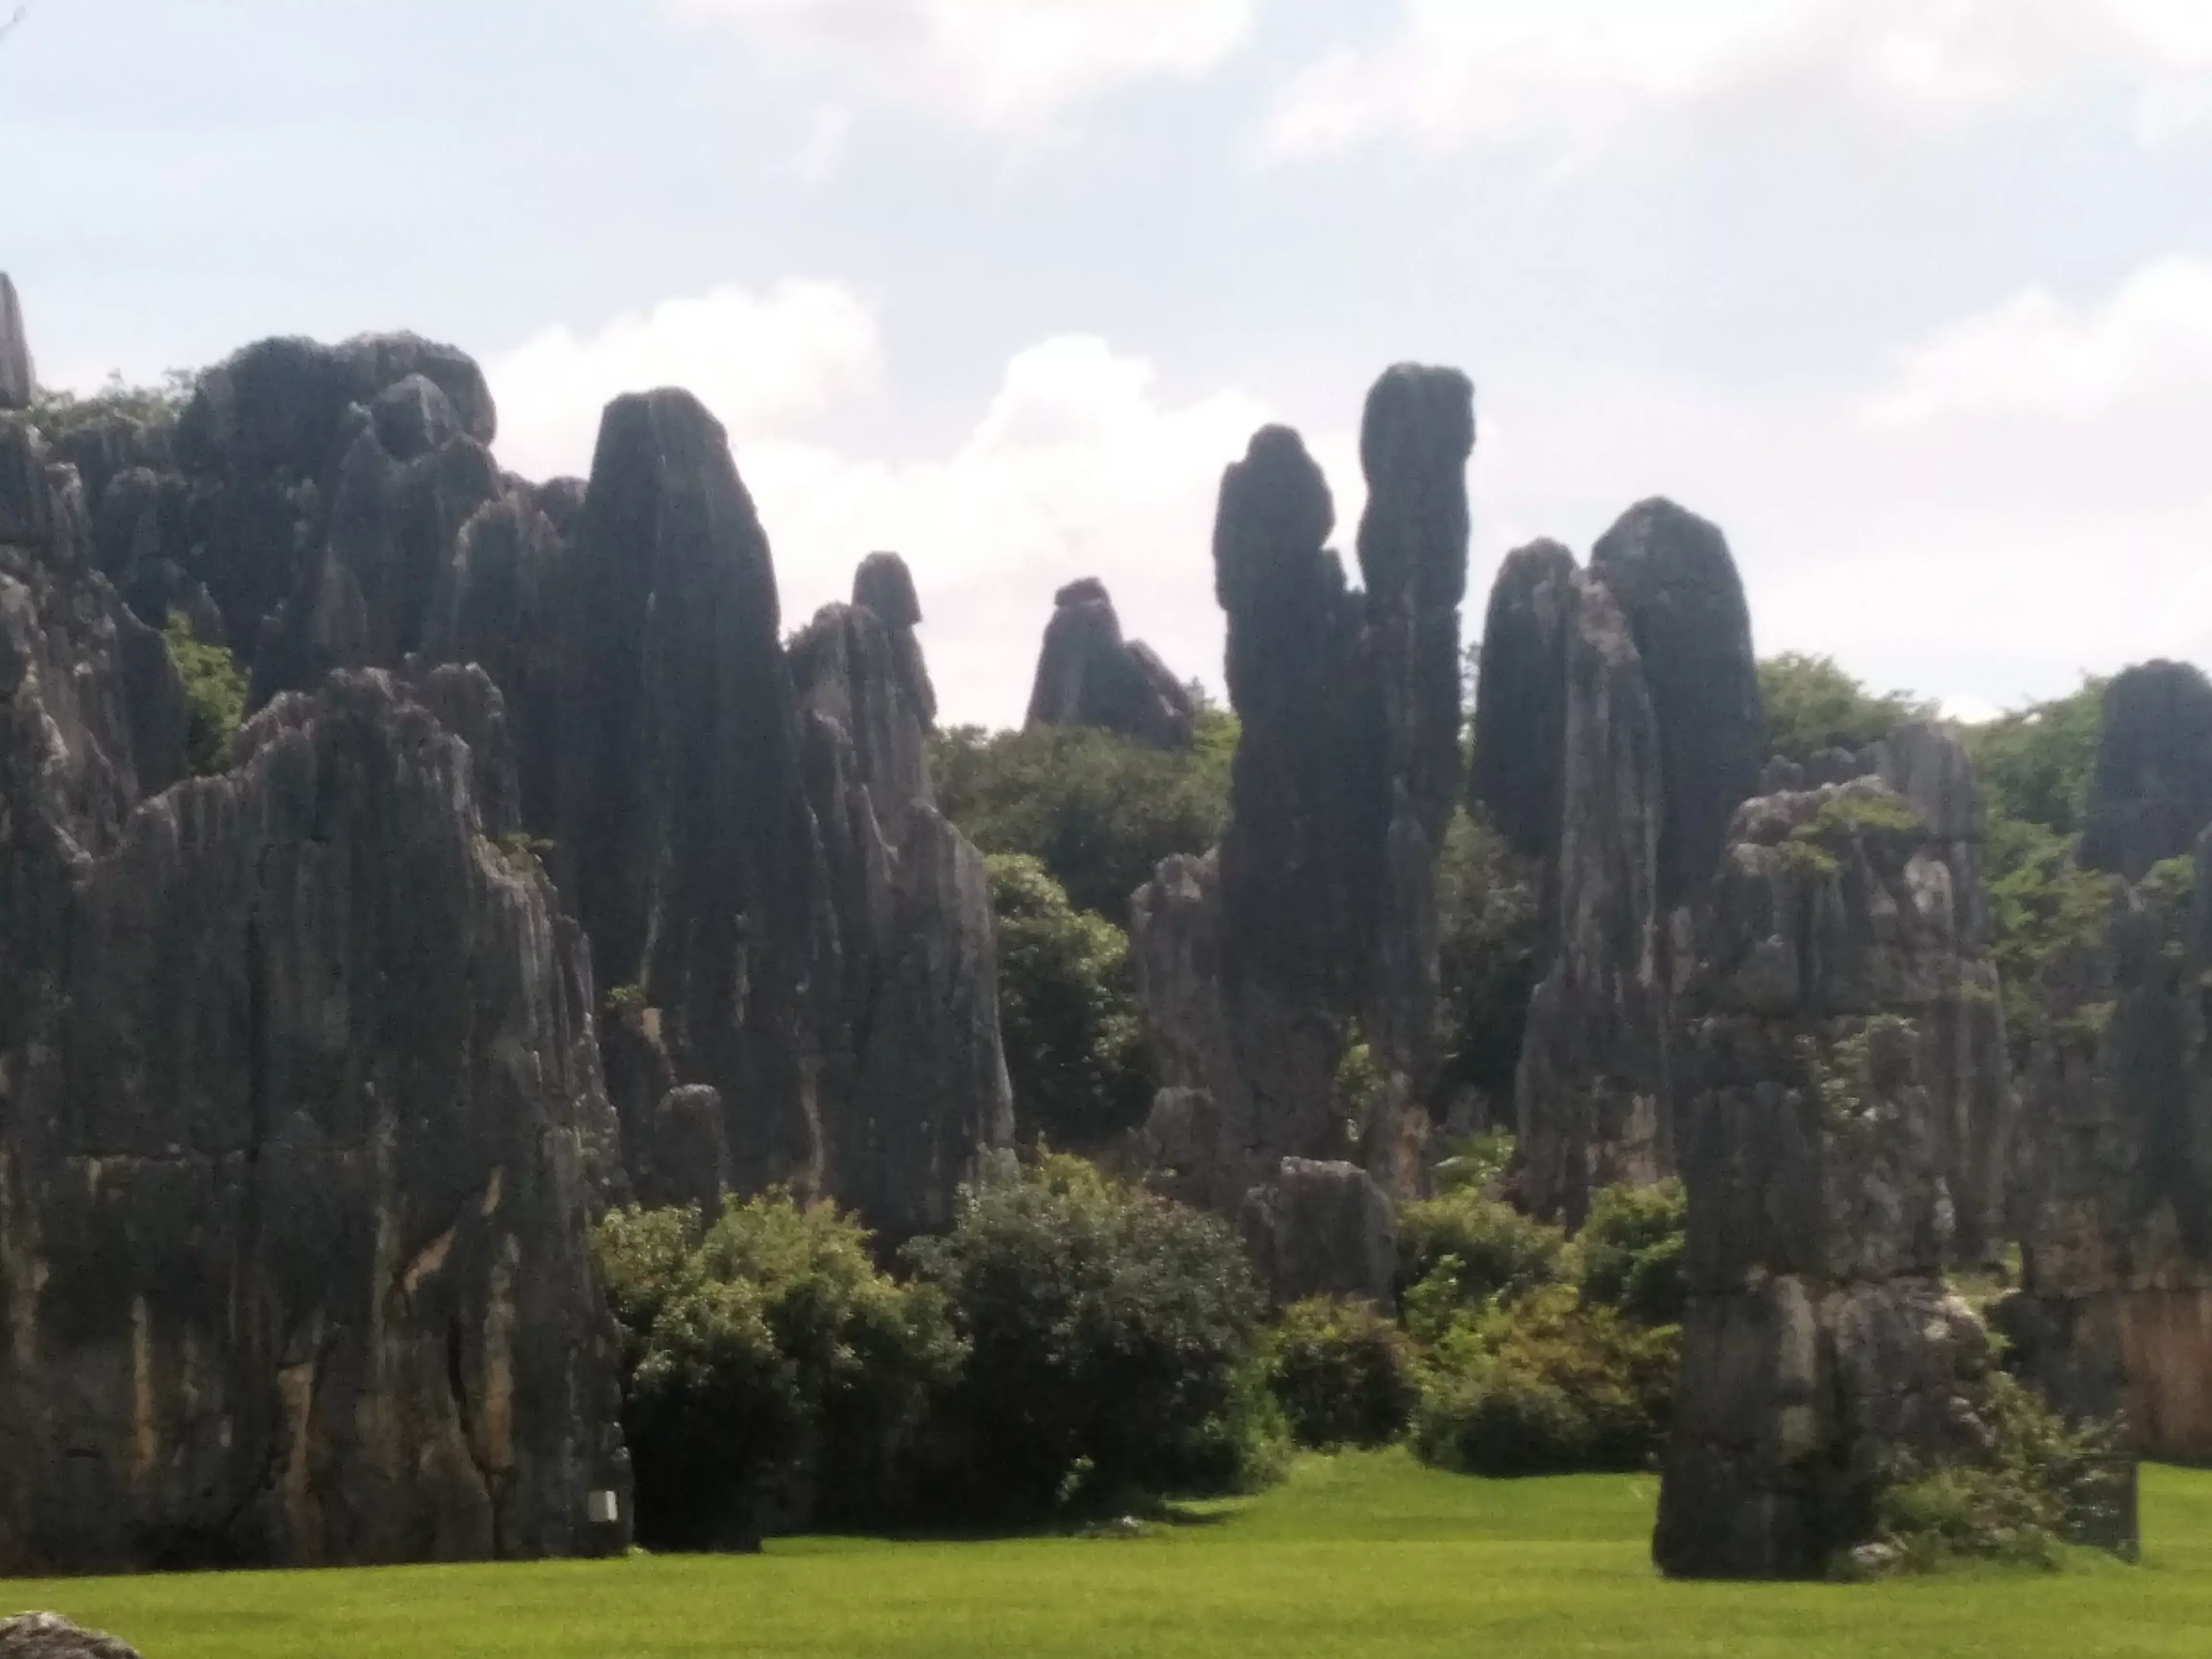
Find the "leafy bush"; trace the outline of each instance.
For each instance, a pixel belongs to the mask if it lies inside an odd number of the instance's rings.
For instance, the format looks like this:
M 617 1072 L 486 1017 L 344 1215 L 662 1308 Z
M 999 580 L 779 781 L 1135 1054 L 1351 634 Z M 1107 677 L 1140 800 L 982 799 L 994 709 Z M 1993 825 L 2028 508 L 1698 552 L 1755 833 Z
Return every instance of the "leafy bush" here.
M 1201 854 L 1217 842 L 1226 817 L 1229 768 L 1238 731 L 1233 715 L 1204 708 L 1191 749 L 1169 752 L 1096 728 L 1048 727 L 988 733 L 974 726 L 949 730 L 933 740 L 932 759 L 939 807 L 984 853 L 1031 854 L 1060 882 L 1074 906 L 1127 927 L 1131 894 L 1152 878 L 1158 863 L 1172 853 Z
M 2064 1545 L 2116 1536 L 2115 1515 L 2128 1496 L 2117 1425 L 2098 1423 L 2071 1429 L 2022 1382 L 2000 1371 L 1990 1376 L 1981 1415 L 1990 1433 L 1990 1449 L 1981 1458 L 1924 1471 L 1907 1469 L 1880 1494 L 1874 1545 L 1856 1550 L 1838 1568 L 1850 1576 L 1875 1571 L 1927 1572 L 1962 1562 L 1996 1561 L 2056 1568 L 2063 1565 Z
M 49 443 L 83 426 L 111 416 L 119 416 L 151 426 L 173 422 L 190 398 L 198 379 L 196 370 L 166 370 L 160 385 L 132 386 L 125 381 L 118 372 L 112 372 L 98 392 L 82 396 L 62 389 L 37 387 L 28 414 L 32 424 Z
M 1369 1447 L 1388 1443 L 1405 1431 L 1419 1396 L 1415 1349 L 1402 1330 L 1365 1303 L 1323 1297 L 1299 1302 L 1284 1311 L 1273 1336 L 1268 1363 L 1268 1384 L 1299 1444 L 1329 1450 L 1346 1445 Z
M 1467 1189 L 1486 1194 L 1504 1175 L 1511 1163 L 1516 1139 L 1509 1130 L 1492 1130 L 1462 1137 L 1449 1144 L 1431 1172 L 1438 1192 L 1449 1195 Z
M 243 714 L 247 691 L 246 680 L 228 649 L 197 640 L 190 619 L 179 611 L 171 612 L 163 634 L 184 682 L 187 703 L 186 761 L 194 775 L 207 775 L 222 769 L 227 762 Z
M 1001 1518 L 1037 1518 L 1060 1509 L 1125 1505 L 1131 1495 L 1239 1489 L 1273 1470 L 1281 1432 L 1257 1364 L 1259 1297 L 1238 1241 L 1222 1221 L 1107 1176 L 1079 1158 L 1053 1154 L 1025 1170 L 1003 1166 L 963 1192 L 950 1233 L 909 1245 L 909 1258 L 943 1292 L 969 1357 L 949 1402 L 939 1486 Z
M 1829 657 L 1790 653 L 1762 660 L 1758 665 L 1768 753 L 1803 763 L 1824 749 L 1840 748 L 1855 751 L 1887 736 L 1899 723 L 1933 716 L 1936 705 L 1907 691 L 1874 694 Z
M 1041 861 L 1027 854 L 999 854 L 987 858 L 997 921 L 1001 1030 L 1009 1073 L 1024 1127 L 1058 1146 L 1094 1147 L 1141 1121 L 1151 1103 L 1154 1083 L 1129 973 L 1127 938 L 1102 916 L 1076 909 Z
M 1581 1261 L 1581 1285 L 1585 1302 L 1614 1309 L 1625 1318 L 1644 1325 L 1667 1325 L 1680 1321 L 1687 1296 L 1685 1265 L 1686 1204 L 1680 1182 L 1671 1180 L 1650 1186 L 1616 1185 L 1596 1194 L 1575 1244 Z
M 1399 1270 L 1401 1284 L 1413 1287 L 1433 1280 L 1446 1286 L 1453 1306 L 1473 1305 L 1494 1297 L 1509 1298 L 1570 1277 L 1570 1252 L 1565 1235 L 1559 1228 L 1527 1217 L 1507 1204 L 1468 1186 L 1430 1200 L 1406 1203 L 1399 1210 Z
M 1428 1351 L 1413 1433 L 1415 1455 L 1434 1466 L 1466 1474 L 1500 1476 L 1643 1468 L 1659 1449 L 1670 1406 L 1679 1328 L 1638 1328 L 1607 1307 L 1586 1305 L 1573 1287 L 1550 1285 L 1510 1304 L 1496 1303 L 1457 1320 Z
M 656 1547 L 748 1546 L 775 1527 L 867 1518 L 890 1510 L 930 1403 L 957 1375 L 962 1352 L 934 1286 L 900 1287 L 873 1267 L 864 1229 L 826 1204 L 801 1206 L 781 1192 L 744 1201 L 730 1199 L 710 1226 L 691 1208 L 615 1210 L 600 1223 L 596 1242 L 624 1347 L 623 1425 L 635 1464 L 640 1539 Z

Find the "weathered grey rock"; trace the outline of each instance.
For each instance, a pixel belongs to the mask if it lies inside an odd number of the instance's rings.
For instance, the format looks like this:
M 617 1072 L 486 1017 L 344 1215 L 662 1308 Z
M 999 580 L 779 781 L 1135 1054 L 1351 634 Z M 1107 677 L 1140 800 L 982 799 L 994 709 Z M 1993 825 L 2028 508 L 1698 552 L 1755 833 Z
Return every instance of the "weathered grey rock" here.
M 2102 721 L 2080 855 L 2083 866 L 2120 874 L 2130 882 L 2141 880 L 2155 863 L 2187 854 L 2212 817 L 2212 684 L 2194 665 L 2160 660 L 2130 667 L 2114 678 L 2104 693 Z
M 2112 925 L 2099 946 L 2074 950 L 2052 964 L 2042 990 L 2048 1014 L 2027 1078 L 2017 1213 L 2023 1245 L 2024 1294 L 2007 1305 L 2005 1323 L 2026 1372 L 2072 1418 L 2124 1417 L 2137 1449 L 2149 1457 L 2195 1462 L 2212 1455 L 2212 1042 L 2209 1044 L 2201 993 L 2212 962 L 2207 878 L 2212 876 L 2212 832 L 2198 842 L 2194 899 L 2154 882 L 2116 892 Z
M 1354 1164 L 1285 1158 L 1273 1181 L 1248 1193 L 1239 1215 L 1240 1230 L 1275 1305 L 1281 1307 L 1315 1295 L 1365 1299 L 1380 1305 L 1389 1303 L 1397 1255 L 1395 1217 L 1389 1197 L 1366 1170 Z
M 1661 732 L 1661 769 L 1665 800 L 1659 857 L 1659 901 L 1668 908 L 1697 897 L 1719 856 L 1733 811 L 1753 792 L 1765 758 L 1764 722 L 1747 611 L 1740 579 L 1724 538 L 1717 527 L 1667 501 L 1654 499 L 1631 508 L 1594 548 L 1589 566 L 1610 587 L 1635 637 Z
M 1547 539 L 1514 550 L 1501 565 L 1489 600 L 1478 664 L 1469 793 L 1516 851 L 1525 856 L 1549 858 L 1555 853 L 1559 834 L 1561 777 L 1565 759 L 1566 634 L 1574 604 L 1571 586 L 1577 567 L 1571 551 Z
M 182 759 L 181 692 L 167 653 L 89 571 L 21 561 L 0 587 L 0 664 L 13 713 L 0 736 L 0 1063 L 12 1081 L 0 1122 L 0 1295 L 14 1338 L 0 1386 L 0 1571 L 538 1554 L 619 1545 L 625 1533 L 586 1520 L 589 1492 L 628 1489 L 619 1432 L 613 1339 L 587 1237 L 604 1182 L 615 1179 L 613 1125 L 598 1082 L 588 965 L 536 861 L 495 846 L 479 797 L 501 772 L 497 696 L 480 674 L 446 669 L 411 687 L 380 674 L 337 678 L 317 698 L 282 698 L 242 732 L 235 770 L 150 795 Z
M 1689 1224 L 1690 1303 L 1654 1553 L 1664 1571 L 1692 1577 L 1813 1576 L 1870 1533 L 1876 1492 L 1909 1458 L 1929 1463 L 1973 1454 L 1984 1443 L 1977 1411 L 1988 1352 L 1978 1320 L 1945 1292 L 1941 1274 L 1955 1259 L 1951 1135 L 1942 1116 L 1957 1050 L 1944 1040 L 1943 1006 L 1966 993 L 1944 847 L 1912 822 L 1899 796 L 1875 779 L 1752 800 L 1738 811 L 1699 930 L 1696 967 L 1680 998 L 1673 1063 Z
M 975 1175 L 986 1152 L 1012 1141 L 1014 1107 L 999 1031 L 995 923 L 982 855 L 935 810 L 925 738 L 933 700 L 910 624 L 890 628 L 869 605 L 826 606 L 788 647 L 806 726 L 808 783 L 830 882 L 843 976 L 825 1083 L 826 1180 L 838 1196 L 894 1238 L 950 1224 L 957 1186 Z M 898 582 L 879 564 L 864 569 L 854 591 L 883 599 L 898 617 Z
M 102 1632 L 83 1629 L 52 1613 L 31 1613 L 0 1620 L 0 1659 L 140 1659 L 135 1650 L 119 1639 Z
M 1028 726 L 1094 726 L 1121 733 L 1161 748 L 1183 748 L 1191 741 L 1196 707 L 1188 688 L 1177 680 L 1149 646 L 1123 639 L 1119 621 L 1105 586 L 1093 577 L 1064 586 L 1055 596 L 1055 610 L 1044 635 L 1026 718 Z
M 1523 1199 L 1536 1212 L 1578 1224 L 1595 1191 L 1617 1182 L 1653 1182 L 1673 1170 L 1674 1152 L 1668 1077 L 1668 993 L 1659 930 L 1658 848 L 1664 830 L 1660 736 L 1638 651 L 1607 585 L 1586 573 L 1572 578 L 1565 627 L 1564 775 L 1555 880 L 1557 906 L 1553 964 L 1532 998 L 1515 1088 Z
M 1459 787 L 1457 638 L 1467 555 L 1466 462 L 1473 444 L 1472 386 L 1455 371 L 1401 366 L 1386 373 L 1369 398 L 1361 443 L 1370 491 L 1358 542 L 1367 592 L 1348 590 L 1339 556 L 1325 545 L 1334 516 L 1326 482 L 1293 431 L 1265 428 L 1224 475 L 1215 527 L 1216 592 L 1227 616 L 1226 682 L 1241 724 L 1226 830 L 1211 859 L 1170 860 L 1134 900 L 1133 955 L 1162 1089 L 1134 1153 L 1170 1191 L 1231 1214 L 1289 1158 L 1330 1161 L 1353 1152 L 1387 1192 L 1418 1187 L 1436 1057 L 1435 856 Z M 1358 1100 L 1340 1097 L 1339 1062 L 1360 1042 L 1380 1083 Z
M 36 384 L 19 300 L 14 283 L 5 272 L 0 272 L 0 411 L 28 408 Z

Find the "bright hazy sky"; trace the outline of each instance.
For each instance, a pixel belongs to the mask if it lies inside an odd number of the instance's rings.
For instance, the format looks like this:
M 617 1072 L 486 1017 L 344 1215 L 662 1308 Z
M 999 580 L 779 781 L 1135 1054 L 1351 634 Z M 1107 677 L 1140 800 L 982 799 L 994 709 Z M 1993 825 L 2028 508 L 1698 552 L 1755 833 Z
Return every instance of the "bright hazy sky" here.
M 2157 653 L 2212 660 L 2212 0 L 36 0 L 0 47 L 0 262 L 19 285 L 42 380 L 76 387 L 206 362 L 260 335 L 412 327 L 477 355 L 499 395 L 503 462 L 532 476 L 583 470 L 604 400 L 650 384 L 689 385 L 726 422 L 775 546 L 787 628 L 845 589 L 861 554 L 895 547 L 915 567 L 931 660 L 950 719 L 1017 720 L 1054 587 L 1094 573 L 1177 670 L 1219 681 L 1207 533 L 1218 472 L 1263 419 L 1298 425 L 1331 474 L 1345 545 L 1359 503 L 1352 438 L 1364 387 L 1395 359 L 1456 363 L 1479 386 L 1471 632 L 1503 552 L 1541 533 L 1585 549 L 1632 501 L 1662 492 L 1722 524 L 1746 573 L 1759 649 L 1831 652 L 1864 677 L 1983 712 Z

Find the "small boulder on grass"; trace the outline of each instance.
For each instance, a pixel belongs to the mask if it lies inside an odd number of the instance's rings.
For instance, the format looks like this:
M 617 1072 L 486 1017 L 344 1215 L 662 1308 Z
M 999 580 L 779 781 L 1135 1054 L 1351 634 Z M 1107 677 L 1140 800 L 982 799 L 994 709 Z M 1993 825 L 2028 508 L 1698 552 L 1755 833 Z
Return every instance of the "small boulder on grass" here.
M 136 1651 L 125 1642 L 104 1633 L 83 1629 L 51 1612 L 33 1612 L 0 1620 L 0 1659 L 140 1659 Z

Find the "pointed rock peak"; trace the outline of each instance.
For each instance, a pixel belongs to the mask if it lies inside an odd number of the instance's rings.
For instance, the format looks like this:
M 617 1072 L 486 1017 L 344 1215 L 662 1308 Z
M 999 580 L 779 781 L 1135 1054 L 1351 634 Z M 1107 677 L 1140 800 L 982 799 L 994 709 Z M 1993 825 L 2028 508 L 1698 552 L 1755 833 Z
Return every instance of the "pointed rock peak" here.
M 1550 854 L 1558 836 L 1565 709 L 1565 641 L 1577 566 L 1573 555 L 1558 542 L 1540 540 L 1510 552 L 1502 563 L 1492 589 L 1480 643 L 1469 794 L 1516 851 L 1531 857 Z
M 9 276 L 0 271 L 0 410 L 28 408 L 34 386 L 32 364 L 17 293 Z
M 1361 459 L 1370 492 L 1358 536 L 1358 556 L 1369 592 L 1383 599 L 1412 584 L 1424 605 L 1456 605 L 1464 593 L 1469 524 L 1465 470 L 1475 441 L 1472 382 L 1458 369 L 1400 364 L 1385 372 L 1369 393 L 1362 423 Z
M 910 570 L 902 558 L 896 552 L 880 551 L 869 554 L 856 569 L 852 603 L 872 611 L 887 629 L 894 630 L 914 628 L 922 620 L 922 614 Z
M 2186 853 L 2212 819 L 2212 683 L 2192 664 L 2159 659 L 2125 668 L 2106 687 L 2081 855 L 2082 865 L 2140 880 L 2154 863 Z
M 1218 599 L 1232 615 L 1255 598 L 1255 588 L 1264 588 L 1285 559 L 1319 553 L 1335 525 L 1334 503 L 1324 476 L 1295 429 L 1271 424 L 1255 434 L 1243 459 L 1227 467 L 1221 488 L 1214 534 Z

